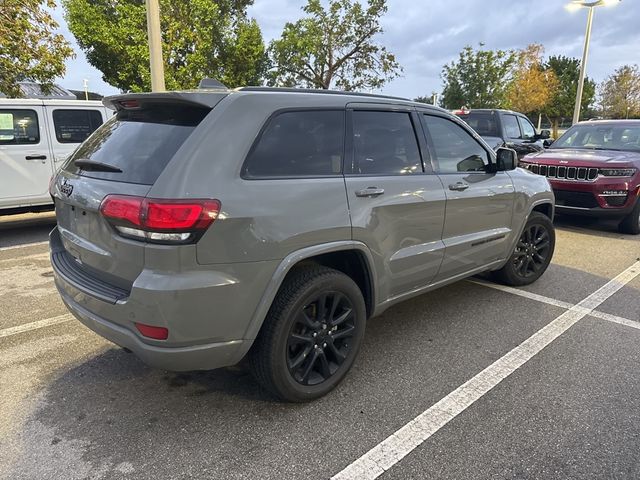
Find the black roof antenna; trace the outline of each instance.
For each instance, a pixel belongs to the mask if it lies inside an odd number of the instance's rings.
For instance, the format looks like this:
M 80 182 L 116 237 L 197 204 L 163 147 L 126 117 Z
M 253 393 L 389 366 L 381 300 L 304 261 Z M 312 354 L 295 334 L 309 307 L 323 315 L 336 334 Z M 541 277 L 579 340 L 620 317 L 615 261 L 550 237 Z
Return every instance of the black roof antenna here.
M 215 79 L 209 78 L 205 78 L 200 81 L 198 88 L 201 89 L 227 89 L 229 88 L 217 80 Z

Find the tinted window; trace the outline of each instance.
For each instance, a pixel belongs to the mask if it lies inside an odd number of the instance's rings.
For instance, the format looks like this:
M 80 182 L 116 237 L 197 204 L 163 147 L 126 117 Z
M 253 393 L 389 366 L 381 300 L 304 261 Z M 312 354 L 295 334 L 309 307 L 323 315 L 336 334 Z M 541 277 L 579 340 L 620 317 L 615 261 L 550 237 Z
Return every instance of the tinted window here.
M 505 132 L 506 137 L 511 138 L 520 138 L 521 134 L 516 115 L 503 115 L 502 119 L 503 121 Z
M 450 173 L 484 171 L 488 161 L 488 154 L 470 134 L 457 124 L 447 119 L 440 117 L 425 115 L 424 119 L 431 138 L 433 150 L 435 151 L 436 163 L 435 168 L 437 173 Z
M 381 175 L 398 175 L 419 173 L 423 171 L 416 137 L 409 113 L 394 112 L 354 111 L 353 116 L 353 133 L 354 151 L 353 164 L 350 172 L 356 174 Z
M 68 171 L 89 177 L 132 183 L 153 184 L 173 156 L 209 111 L 203 108 L 168 105 L 152 105 L 140 110 L 122 110 L 96 130 L 94 135 L 80 146 L 64 167 Z M 80 169 L 73 162 L 78 159 L 85 159 L 106 164 L 119 168 L 123 172 L 109 172 L 88 168 Z
M 341 175 L 344 137 L 344 111 L 292 111 L 281 113 L 271 119 L 262 134 L 257 144 L 249 155 L 245 163 L 243 173 L 249 177 L 287 177 Z
M 36 112 L 32 110 L 26 110 L 0 109 L 0 144 L 4 145 L 11 144 L 35 144 L 39 143 L 39 131 L 38 120 Z
M 496 119 L 496 115 L 492 113 L 476 113 L 472 112 L 466 115 L 461 115 L 459 116 L 481 136 L 493 136 L 498 137 L 499 135 Z
M 59 109 L 53 111 L 52 114 L 56 138 L 59 143 L 80 143 L 87 139 L 102 123 L 102 117 L 99 111 L 93 110 L 65 110 Z
M 534 128 L 532 124 L 526 119 L 522 117 L 518 117 L 518 121 L 519 121 L 522 132 L 523 137 L 525 138 L 529 138 L 529 139 L 534 137 L 536 133 Z

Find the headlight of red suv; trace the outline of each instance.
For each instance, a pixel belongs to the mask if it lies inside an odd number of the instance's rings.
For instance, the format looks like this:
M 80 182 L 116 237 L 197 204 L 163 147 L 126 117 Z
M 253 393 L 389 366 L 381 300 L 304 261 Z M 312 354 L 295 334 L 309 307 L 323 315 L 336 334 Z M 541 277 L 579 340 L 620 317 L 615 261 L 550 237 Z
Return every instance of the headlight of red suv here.
M 629 177 L 633 176 L 636 172 L 636 168 L 622 169 L 610 169 L 606 168 L 604 169 L 599 169 L 599 174 L 603 176 L 612 177 Z

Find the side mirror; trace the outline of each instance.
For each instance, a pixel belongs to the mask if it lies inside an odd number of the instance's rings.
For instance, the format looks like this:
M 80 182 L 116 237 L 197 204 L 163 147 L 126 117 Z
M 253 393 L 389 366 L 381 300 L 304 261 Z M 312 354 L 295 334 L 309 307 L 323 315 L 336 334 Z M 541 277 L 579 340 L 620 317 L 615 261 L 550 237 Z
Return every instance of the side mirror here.
M 548 148 L 553 144 L 554 140 L 552 139 L 545 139 L 543 142 L 543 146 L 544 148 Z
M 548 130 L 544 129 L 546 130 L 541 130 L 540 135 L 539 133 L 538 138 L 544 140 L 544 139 L 548 139 L 551 137 L 551 133 L 550 130 Z
M 513 170 L 516 168 L 518 160 L 516 151 L 509 148 L 501 147 L 496 150 L 496 165 L 497 171 L 506 171 Z

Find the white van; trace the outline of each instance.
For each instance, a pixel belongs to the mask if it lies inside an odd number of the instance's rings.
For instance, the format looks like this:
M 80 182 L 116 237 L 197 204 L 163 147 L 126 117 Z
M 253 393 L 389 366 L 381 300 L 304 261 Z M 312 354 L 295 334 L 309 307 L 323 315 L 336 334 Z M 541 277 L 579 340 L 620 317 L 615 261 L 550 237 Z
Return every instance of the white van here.
M 0 98 L 0 215 L 30 211 L 40 211 L 52 208 L 52 200 L 48 192 L 49 180 L 62 163 L 88 136 L 114 113 L 97 101 L 24 99 L 8 99 Z

